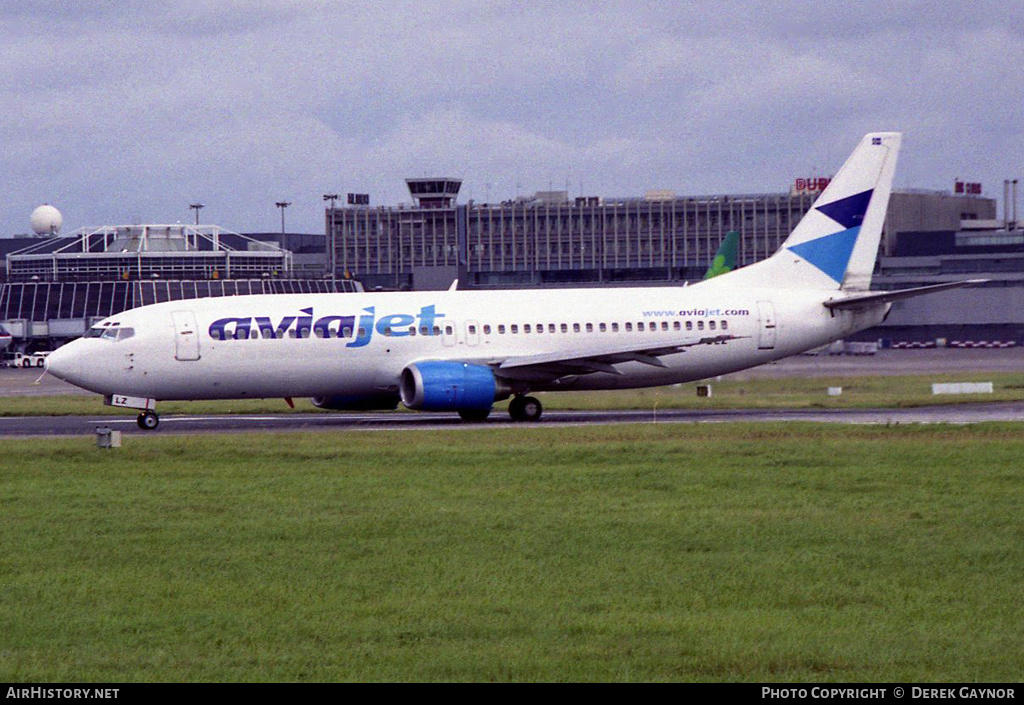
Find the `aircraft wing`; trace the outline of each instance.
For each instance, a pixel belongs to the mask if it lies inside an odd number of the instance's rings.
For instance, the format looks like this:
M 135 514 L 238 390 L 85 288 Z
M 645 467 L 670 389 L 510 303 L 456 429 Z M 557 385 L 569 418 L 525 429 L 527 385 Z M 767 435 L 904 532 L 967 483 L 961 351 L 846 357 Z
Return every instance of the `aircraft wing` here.
M 824 305 L 831 310 L 853 309 L 886 303 L 928 294 L 950 289 L 985 283 L 989 279 L 974 279 L 886 292 L 867 292 L 825 301 Z
M 638 362 L 656 367 L 667 367 L 660 358 L 667 355 L 683 352 L 688 348 L 700 345 L 713 345 L 744 337 L 724 333 L 710 336 L 692 336 L 673 341 L 654 343 L 612 346 L 509 357 L 491 362 L 497 375 L 512 379 L 550 379 L 566 375 L 576 375 L 603 372 L 613 374 L 623 374 L 613 365 L 625 362 Z

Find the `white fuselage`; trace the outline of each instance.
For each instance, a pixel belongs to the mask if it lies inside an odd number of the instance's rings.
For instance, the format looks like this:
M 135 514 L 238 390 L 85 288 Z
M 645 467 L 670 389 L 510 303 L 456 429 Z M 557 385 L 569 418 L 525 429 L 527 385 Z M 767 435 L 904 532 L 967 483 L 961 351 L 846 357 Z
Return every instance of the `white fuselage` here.
M 174 301 L 126 311 L 101 323 L 135 331 L 130 337 L 87 337 L 70 343 L 50 355 L 50 370 L 69 382 L 94 392 L 169 400 L 381 394 L 396 390 L 401 371 L 413 362 L 455 360 L 496 366 L 508 358 L 625 347 L 687 344 L 683 351 L 660 357 L 663 367 L 637 361 L 617 362 L 614 370 L 523 382 L 526 390 L 634 388 L 685 382 L 756 366 L 828 343 L 881 321 L 889 305 L 832 313 L 822 304 L 834 291 L 728 287 L 725 276 L 688 287 L 262 295 Z
M 86 389 L 108 395 L 112 405 L 144 409 L 138 421 L 143 428 L 155 428 L 154 400 L 312 396 L 327 408 L 381 408 L 401 400 L 412 409 L 457 411 L 465 420 L 483 420 L 495 401 L 515 394 L 508 411 L 516 421 L 540 418 L 540 401 L 524 395 L 530 391 L 632 388 L 685 382 L 751 367 L 817 347 L 879 323 L 889 310 L 888 294 L 867 295 L 884 222 L 901 136 L 895 132 L 867 133 L 829 184 L 775 254 L 759 262 L 688 287 L 265 295 L 175 301 L 144 307 L 110 317 L 47 358 L 49 372 Z

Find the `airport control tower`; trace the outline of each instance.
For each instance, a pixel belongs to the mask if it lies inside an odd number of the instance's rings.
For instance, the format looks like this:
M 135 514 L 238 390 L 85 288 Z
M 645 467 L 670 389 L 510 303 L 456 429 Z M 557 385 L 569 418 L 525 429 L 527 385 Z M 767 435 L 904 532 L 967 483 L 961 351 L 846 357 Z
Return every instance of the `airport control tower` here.
M 451 208 L 454 204 L 461 186 L 462 180 L 453 178 L 439 177 L 427 177 L 425 178 L 409 178 L 405 180 L 410 193 L 420 208 L 426 209 L 439 208 Z

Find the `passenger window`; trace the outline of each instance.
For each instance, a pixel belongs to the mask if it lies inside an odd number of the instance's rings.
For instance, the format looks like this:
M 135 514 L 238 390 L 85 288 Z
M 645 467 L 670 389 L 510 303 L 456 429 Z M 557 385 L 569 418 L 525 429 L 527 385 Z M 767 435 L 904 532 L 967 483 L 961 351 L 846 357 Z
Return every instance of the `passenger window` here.
M 555 324 L 548 324 L 548 332 L 552 334 L 556 332 L 556 328 Z
M 445 330 L 445 334 L 450 336 L 454 334 L 454 327 L 450 325 L 446 325 Z
M 567 333 L 568 331 L 568 326 L 565 322 L 560 325 L 560 329 L 562 333 Z M 577 331 L 578 329 L 578 324 L 577 326 Z
M 721 321 L 721 326 L 722 330 L 727 330 L 728 328 L 728 323 L 726 320 L 722 320 L 724 321 Z
M 693 330 L 693 326 L 692 321 L 686 321 L 686 322 L 685 326 L 687 331 Z
M 704 328 L 704 320 L 703 322 L 702 320 L 697 322 L 697 326 L 698 330 L 703 330 Z
M 529 324 L 524 324 L 523 329 L 524 334 L 528 334 L 531 333 L 531 325 Z
M 485 324 L 483 327 L 483 333 L 486 335 L 490 335 L 491 331 L 489 324 Z
M 709 321 L 709 329 L 712 330 L 716 330 L 716 322 L 712 320 L 713 321 Z
M 625 331 L 628 332 L 632 332 L 632 323 L 628 321 L 625 325 Z
M 384 331 L 384 335 L 389 338 L 392 334 L 392 330 L 391 327 L 386 327 Z
M 681 325 L 679 321 L 674 321 L 673 324 L 673 328 L 676 332 L 677 331 L 681 330 Z
M 577 333 L 581 332 L 581 328 L 579 323 L 574 323 L 573 326 L 573 333 Z
M 505 325 L 503 324 L 499 324 L 498 329 L 498 334 L 501 335 L 505 334 Z
M 518 325 L 516 324 L 511 324 L 510 328 L 511 334 L 518 334 Z
M 468 324 L 467 329 L 468 334 L 473 335 L 475 335 L 477 331 L 476 330 L 476 326 L 474 325 L 469 325 Z
M 586 332 L 590 333 L 593 332 L 593 324 L 591 323 L 587 323 L 586 326 Z
M 358 338 L 362 338 L 366 336 L 366 329 L 362 327 L 359 327 L 358 332 Z
M 417 330 L 415 326 L 412 326 L 408 332 L 408 334 L 411 338 L 417 334 Z
M 432 335 L 436 336 L 441 334 L 441 330 L 439 325 L 434 325 L 432 329 Z
M 599 326 L 599 331 L 603 333 L 603 332 L 607 332 L 607 327 L 605 323 L 600 323 Z
M 544 333 L 544 325 L 542 324 L 537 324 L 536 329 L 536 333 L 540 334 Z
M 421 326 L 420 329 L 420 334 L 425 336 L 429 334 L 429 330 L 428 326 Z
M 349 327 L 346 327 L 342 329 L 342 337 L 347 338 L 351 338 L 352 336 L 353 329 Z
M 668 329 L 668 323 L 666 322 L 662 322 L 661 327 L 663 331 L 667 331 Z
M 611 328 L 612 332 L 618 332 L 619 330 L 619 323 L 615 322 L 611 324 Z

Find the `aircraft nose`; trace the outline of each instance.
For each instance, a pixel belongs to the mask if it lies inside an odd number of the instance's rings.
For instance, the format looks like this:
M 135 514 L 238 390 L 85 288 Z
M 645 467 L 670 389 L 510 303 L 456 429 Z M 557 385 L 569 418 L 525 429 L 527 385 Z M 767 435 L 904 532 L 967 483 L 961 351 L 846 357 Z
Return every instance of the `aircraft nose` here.
M 72 382 L 79 376 L 82 364 L 81 357 L 74 349 L 76 344 L 72 342 L 63 346 L 52 352 L 46 357 L 44 365 L 47 372 L 62 380 Z

